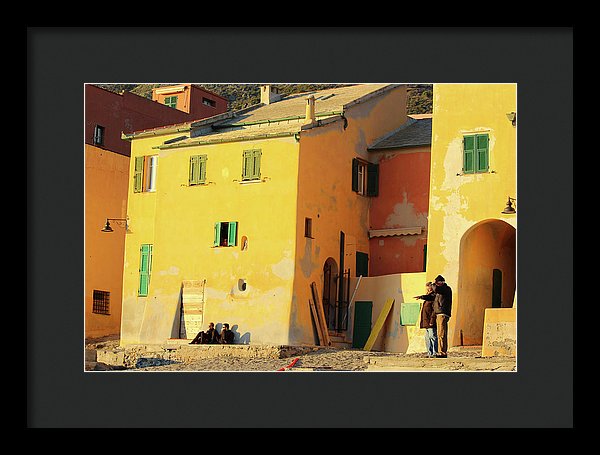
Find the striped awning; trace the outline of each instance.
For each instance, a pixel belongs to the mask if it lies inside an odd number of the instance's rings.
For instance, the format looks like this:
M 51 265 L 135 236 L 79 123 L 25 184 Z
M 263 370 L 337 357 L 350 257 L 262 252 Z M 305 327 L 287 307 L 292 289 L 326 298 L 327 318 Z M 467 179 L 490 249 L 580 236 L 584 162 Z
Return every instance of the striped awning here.
M 410 227 L 389 229 L 385 229 L 369 230 L 369 238 L 380 237 L 396 236 L 405 235 L 416 235 L 421 234 L 423 229 L 420 225 L 416 227 Z

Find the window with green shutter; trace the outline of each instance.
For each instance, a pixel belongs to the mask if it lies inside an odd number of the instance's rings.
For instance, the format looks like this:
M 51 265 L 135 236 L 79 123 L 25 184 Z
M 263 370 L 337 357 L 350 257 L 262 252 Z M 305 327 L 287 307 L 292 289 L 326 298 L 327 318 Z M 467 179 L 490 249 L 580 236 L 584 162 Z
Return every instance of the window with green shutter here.
M 261 150 L 245 150 L 243 152 L 242 181 L 252 180 L 256 180 L 260 179 L 260 175 L 261 157 L 262 153 Z
M 147 296 L 149 287 L 150 276 L 152 264 L 152 252 L 153 244 L 142 244 L 140 248 L 140 255 L 139 278 L 139 285 L 138 296 Z
M 157 167 L 158 163 L 158 155 L 148 155 L 146 156 L 141 156 L 135 157 L 134 162 L 133 185 L 133 189 L 134 193 L 145 192 L 152 192 L 156 190 Z
M 352 159 L 352 190 L 362 195 L 371 196 L 378 196 L 379 176 L 379 165 L 377 164 L 365 162 L 356 158 Z
M 140 156 L 135 158 L 134 167 L 134 174 L 133 178 L 134 184 L 134 192 L 143 192 L 143 180 L 144 170 L 145 156 Z
M 481 173 L 489 171 L 489 134 L 476 134 L 474 135 L 468 135 L 463 137 L 463 173 Z
M 213 246 L 218 247 L 229 247 L 237 245 L 237 222 L 219 222 L 215 223 L 214 230 L 214 239 Z
M 168 96 L 170 97 L 165 97 L 164 102 L 164 104 L 172 108 L 176 108 L 177 102 L 177 96 Z
M 207 155 L 196 155 L 190 157 L 189 182 L 190 185 L 196 185 L 205 183 L 206 179 L 206 167 Z

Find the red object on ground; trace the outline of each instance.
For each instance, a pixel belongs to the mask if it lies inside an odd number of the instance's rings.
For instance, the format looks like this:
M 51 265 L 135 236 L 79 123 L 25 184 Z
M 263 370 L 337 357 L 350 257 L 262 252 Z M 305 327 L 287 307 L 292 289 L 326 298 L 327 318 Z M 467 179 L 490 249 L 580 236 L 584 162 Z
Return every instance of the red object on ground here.
M 289 368 L 292 368 L 296 363 L 299 359 L 300 358 L 296 358 L 287 366 L 279 369 L 275 371 L 284 371 Z

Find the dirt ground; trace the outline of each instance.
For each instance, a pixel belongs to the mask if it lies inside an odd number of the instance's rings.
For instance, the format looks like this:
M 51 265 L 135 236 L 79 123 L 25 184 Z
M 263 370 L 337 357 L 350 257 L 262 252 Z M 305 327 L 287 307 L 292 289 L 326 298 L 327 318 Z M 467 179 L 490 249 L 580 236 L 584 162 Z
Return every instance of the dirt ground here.
M 299 355 L 283 358 L 255 358 L 228 356 L 205 358 L 194 358 L 184 361 L 176 361 L 157 358 L 145 358 L 138 361 L 135 367 L 125 370 L 129 372 L 272 372 L 282 371 L 293 372 L 318 371 L 344 372 L 353 371 L 439 371 L 443 370 L 464 371 L 516 371 L 516 359 L 504 357 L 481 358 L 481 348 L 451 348 L 446 359 L 427 358 L 425 353 L 404 354 L 366 351 L 358 349 L 347 349 L 319 347 Z M 119 347 L 118 339 L 108 338 L 99 340 L 91 340 L 86 343 L 86 351 L 114 349 Z M 101 371 L 123 369 L 101 364 L 92 364 L 85 370 Z

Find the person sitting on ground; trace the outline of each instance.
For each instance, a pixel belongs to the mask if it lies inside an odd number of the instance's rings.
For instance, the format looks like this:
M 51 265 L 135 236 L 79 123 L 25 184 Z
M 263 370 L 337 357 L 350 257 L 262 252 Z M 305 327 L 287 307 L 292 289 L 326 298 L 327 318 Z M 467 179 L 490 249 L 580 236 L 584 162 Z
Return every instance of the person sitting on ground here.
M 223 328 L 220 335 L 220 340 L 218 341 L 222 344 L 233 344 L 234 340 L 234 332 L 230 330 L 229 329 L 229 324 L 224 322 L 223 327 Z
M 200 331 L 196 336 L 189 344 L 217 344 L 219 341 L 219 335 L 217 331 L 214 326 L 214 323 L 210 322 L 208 330 L 206 332 Z

